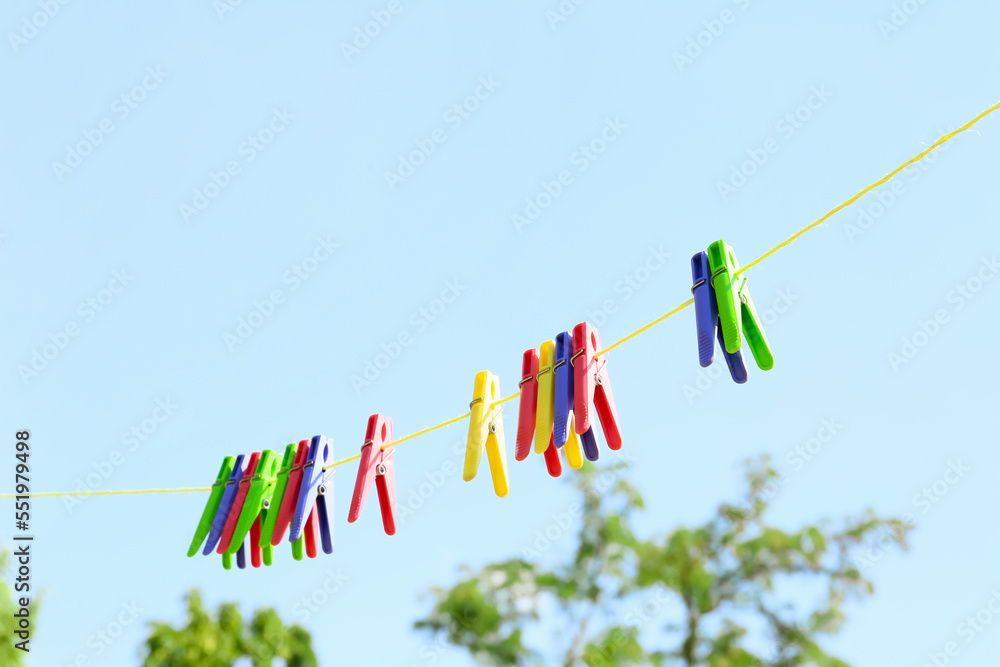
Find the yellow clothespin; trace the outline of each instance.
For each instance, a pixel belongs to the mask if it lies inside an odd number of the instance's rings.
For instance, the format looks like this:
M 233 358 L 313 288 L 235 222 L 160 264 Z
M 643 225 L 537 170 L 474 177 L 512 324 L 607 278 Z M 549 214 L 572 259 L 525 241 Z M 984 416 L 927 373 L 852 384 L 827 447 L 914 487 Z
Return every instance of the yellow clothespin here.
M 497 377 L 488 371 L 480 371 L 476 376 L 474 388 L 474 396 L 470 406 L 471 415 L 463 477 L 466 482 L 475 478 L 481 461 L 483 448 L 486 449 L 495 491 L 497 496 L 504 497 L 508 494 L 509 488 L 502 418 L 502 407 L 493 403 L 500 398 L 499 382 Z
M 538 388 L 535 433 L 535 453 L 544 453 L 550 444 L 553 429 L 554 409 L 554 379 L 555 345 L 554 341 L 548 340 L 542 343 L 539 349 L 539 369 L 537 375 Z

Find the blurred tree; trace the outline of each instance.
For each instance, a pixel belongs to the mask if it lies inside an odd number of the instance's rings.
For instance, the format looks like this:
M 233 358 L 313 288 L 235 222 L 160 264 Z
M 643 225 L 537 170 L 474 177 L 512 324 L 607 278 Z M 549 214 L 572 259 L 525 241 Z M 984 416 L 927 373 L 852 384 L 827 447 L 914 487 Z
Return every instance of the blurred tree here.
M 618 474 L 585 466 L 576 483 L 582 493 L 582 519 L 572 560 L 550 571 L 521 558 L 488 565 L 476 574 L 466 569 L 464 578 L 451 588 L 433 588 L 435 603 L 429 615 L 414 624 L 469 652 L 478 663 L 497 666 L 542 664 L 558 657 L 564 667 L 656 665 L 731 667 L 814 665 L 820 667 L 850 667 L 821 649 L 819 639 L 840 631 L 843 602 L 850 596 L 862 597 L 873 592 L 872 585 L 855 565 L 855 556 L 874 533 L 888 531 L 904 549 L 909 526 L 896 519 L 880 519 L 870 512 L 834 527 L 825 521 L 790 532 L 767 525 L 763 519 L 779 477 L 766 457 L 747 463 L 748 495 L 740 504 L 721 504 L 711 521 L 694 528 L 678 528 L 662 536 L 640 540 L 629 525 L 633 514 L 643 508 L 642 496 Z M 525 637 L 529 630 L 533 638 L 550 631 L 556 650 L 542 653 L 529 647 Z M 545 609 L 544 625 L 540 624 L 539 609 Z M 537 560 L 527 547 L 525 556 Z
M 20 608 L 15 599 L 27 595 L 23 593 L 13 593 L 5 578 L 0 583 L 0 665 L 7 667 L 26 667 L 25 657 L 29 654 L 24 651 L 16 648 L 16 644 L 23 641 L 16 633 L 22 630 L 19 626 L 19 620 L 15 615 Z M 34 619 L 38 609 L 37 596 L 30 595 L 32 601 L 28 608 L 30 613 L 29 627 L 28 631 L 33 634 Z M 5 550 L 0 553 L 0 572 L 6 573 L 10 557 L 10 552 Z M 28 649 L 32 648 L 29 642 Z
M 214 618 L 203 606 L 199 590 L 193 589 L 187 596 L 187 625 L 177 630 L 166 623 L 153 623 L 144 647 L 146 655 L 143 667 L 228 667 L 240 658 L 249 658 L 254 667 L 271 667 L 275 658 L 282 658 L 288 667 L 317 667 L 317 661 L 312 649 L 310 633 L 298 625 L 286 626 L 273 608 L 257 609 L 250 624 L 246 626 L 237 606 L 233 603 L 221 604 Z

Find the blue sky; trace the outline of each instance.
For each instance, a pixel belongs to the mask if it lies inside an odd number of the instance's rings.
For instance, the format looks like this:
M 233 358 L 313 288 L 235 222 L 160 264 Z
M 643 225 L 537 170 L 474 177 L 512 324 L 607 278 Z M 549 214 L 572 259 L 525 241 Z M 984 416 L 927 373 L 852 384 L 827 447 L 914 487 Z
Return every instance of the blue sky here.
M 747 262 L 993 103 L 1000 97 L 999 7 L 974 2 L 861 2 L 562 3 L 479 4 L 398 0 L 331 7 L 321 3 L 149 6 L 15 1 L 4 10 L 2 71 L 8 92 L 0 150 L 0 306 L 5 314 L 0 412 L 10 450 L 1 469 L 12 479 L 14 431 L 32 429 L 32 485 L 36 491 L 204 486 L 212 482 L 222 456 L 282 446 L 320 432 L 334 439 L 337 458 L 358 452 L 370 413 L 387 414 L 398 437 L 466 412 L 476 371 L 496 372 L 505 395 L 516 390 L 522 351 L 589 318 L 609 343 L 690 297 L 689 256 L 723 236 Z M 648 497 L 643 532 L 704 521 L 722 499 L 738 498 L 743 460 L 769 452 L 786 475 L 771 518 L 783 527 L 875 510 L 916 517 L 911 553 L 889 549 L 871 565 L 878 595 L 850 609 L 843 633 L 828 646 L 854 665 L 922 664 L 955 641 L 951 664 L 982 665 L 1000 649 L 1000 620 L 965 626 L 999 589 L 1000 534 L 990 524 L 998 502 L 994 382 L 1000 362 L 988 349 L 1000 306 L 998 201 L 1000 119 L 990 118 L 937 155 L 840 214 L 748 274 L 777 362 L 741 387 L 699 368 L 691 309 L 608 355 L 633 481 Z M 356 467 L 344 466 L 335 475 L 335 554 L 298 564 L 283 547 L 267 571 L 224 572 L 216 559 L 183 557 L 206 496 L 190 494 L 33 501 L 34 584 L 45 596 L 30 656 L 33 665 L 134 665 L 146 621 L 181 619 L 183 591 L 200 586 L 209 604 L 236 599 L 246 610 L 267 604 L 311 629 L 323 665 L 469 665 L 458 651 L 437 652 L 410 624 L 429 608 L 428 586 L 453 582 L 461 567 L 521 554 L 574 499 L 567 485 L 547 478 L 540 457 L 514 462 L 515 406 L 504 411 L 512 493 L 497 499 L 485 467 L 471 484 L 460 481 L 465 422 L 400 446 L 395 457 L 399 503 L 428 495 L 392 538 L 384 536 L 373 497 L 356 525 L 345 522 Z M 326 585 L 337 591 L 311 612 L 302 603 Z M 540 557 L 551 564 L 572 547 L 566 536 Z

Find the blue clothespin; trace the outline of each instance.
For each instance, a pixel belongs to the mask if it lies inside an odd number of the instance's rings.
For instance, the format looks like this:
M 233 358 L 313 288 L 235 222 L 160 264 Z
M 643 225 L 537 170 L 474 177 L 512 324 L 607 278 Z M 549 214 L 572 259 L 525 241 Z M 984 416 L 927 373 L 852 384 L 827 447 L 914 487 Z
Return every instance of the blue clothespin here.
M 332 506 L 332 490 L 334 469 L 322 470 L 333 455 L 333 447 L 332 440 L 320 435 L 312 437 L 308 456 L 303 468 L 302 480 L 295 512 L 291 526 L 290 541 L 294 542 L 299 539 L 314 504 L 318 515 L 322 548 L 325 553 L 330 554 L 333 550 L 333 538 L 330 517 Z M 327 504 L 328 494 L 330 498 L 330 508 Z
M 222 499 L 212 524 L 210 532 L 203 550 L 204 556 L 213 553 L 224 531 L 229 514 L 238 492 L 240 480 L 244 477 L 246 456 L 242 454 L 237 456 L 231 474 L 226 484 Z
M 240 547 L 236 554 L 237 558 L 237 565 L 239 569 L 246 569 L 245 541 Z
M 722 329 L 719 323 L 718 305 L 715 290 L 710 279 L 709 263 L 707 253 L 699 252 L 693 256 L 691 261 L 693 285 L 692 292 L 694 296 L 700 365 L 705 368 L 714 362 L 715 342 L 719 341 L 733 380 L 741 384 L 748 380 L 748 372 L 740 350 L 730 354 L 726 349 Z
M 554 381 L 554 443 L 557 448 L 567 444 L 566 452 L 569 465 L 577 470 L 583 465 L 579 452 L 581 442 L 584 455 L 591 461 L 597 460 L 599 453 L 596 435 L 592 426 L 583 434 L 578 436 L 580 442 L 576 441 L 577 435 L 572 423 L 575 398 L 574 389 L 574 375 L 570 361 L 573 354 L 573 337 L 571 332 L 562 332 L 557 335 L 555 341 Z

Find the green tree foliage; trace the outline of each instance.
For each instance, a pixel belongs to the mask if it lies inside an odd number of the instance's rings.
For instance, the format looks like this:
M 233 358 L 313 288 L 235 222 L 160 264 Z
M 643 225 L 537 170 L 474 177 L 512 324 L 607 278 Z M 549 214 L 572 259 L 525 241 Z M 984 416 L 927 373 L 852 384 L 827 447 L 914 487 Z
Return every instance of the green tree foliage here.
M 317 667 L 317 661 L 312 649 L 310 633 L 298 625 L 286 626 L 273 608 L 257 609 L 249 625 L 245 623 L 236 604 L 230 603 L 220 605 L 215 616 L 204 608 L 200 594 L 195 588 L 187 596 L 187 618 L 185 627 L 176 629 L 165 623 L 153 623 L 144 647 L 146 655 L 143 667 L 228 667 L 240 658 L 249 657 L 254 667 L 271 667 L 275 658 L 282 658 L 288 667 Z
M 17 649 L 15 645 L 23 640 L 16 633 L 22 630 L 19 626 L 19 619 L 14 616 L 20 608 L 9 585 L 4 580 L 0 580 L 0 665 L 7 667 L 26 667 L 25 659 L 27 655 L 23 650 Z M 38 609 L 36 596 L 32 595 L 32 602 L 29 606 L 30 618 L 28 631 L 33 635 L 34 620 Z M 6 573 L 10 564 L 10 551 L 1 551 L 0 556 L 0 572 Z M 32 648 L 29 642 L 28 649 Z M 25 595 L 21 593 L 17 597 Z
M 469 652 L 479 664 L 500 666 L 550 664 L 557 658 L 566 667 L 587 667 L 655 665 L 722 667 L 791 666 L 850 667 L 821 648 L 820 639 L 840 632 L 845 599 L 869 596 L 874 589 L 855 564 L 855 557 L 865 542 L 886 531 L 905 549 L 908 526 L 896 519 L 880 519 L 870 512 L 835 524 L 825 521 L 789 532 L 764 523 L 771 489 L 779 477 L 766 457 L 747 463 L 747 494 L 741 503 L 721 505 L 709 521 L 694 528 L 681 527 L 649 539 L 639 538 L 631 527 L 632 516 L 643 509 L 643 499 L 633 486 L 619 477 L 610 488 L 598 490 L 594 483 L 600 472 L 587 465 L 577 479 L 584 511 L 572 559 L 550 571 L 521 558 L 488 565 L 475 574 L 466 568 L 463 579 L 451 588 L 433 588 L 435 603 L 429 615 L 414 624 Z M 552 637 L 545 652 L 530 647 L 526 637 L 543 637 Z

